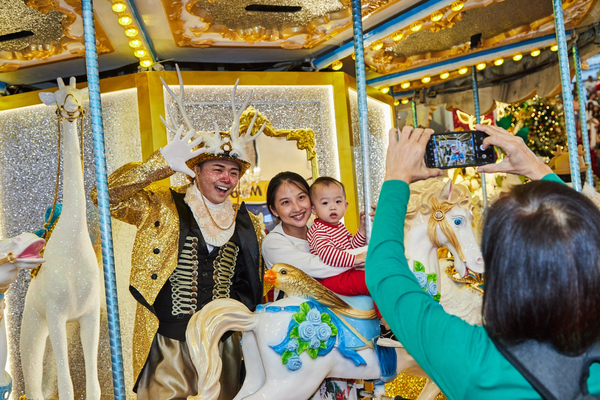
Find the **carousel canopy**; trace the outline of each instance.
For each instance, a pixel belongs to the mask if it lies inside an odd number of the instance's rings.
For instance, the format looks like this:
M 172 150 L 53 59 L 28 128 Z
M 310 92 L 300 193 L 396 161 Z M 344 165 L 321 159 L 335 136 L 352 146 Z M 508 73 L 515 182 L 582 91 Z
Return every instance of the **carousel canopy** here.
M 153 0 L 99 0 L 94 2 L 96 31 L 100 70 L 105 77 L 149 69 L 172 68 L 174 61 L 187 70 L 341 70 L 354 75 L 351 6 L 348 0 Z M 556 62 L 552 0 L 423 0 L 364 0 L 362 4 L 367 75 L 369 85 L 382 88 L 391 87 L 397 98 L 457 91 L 465 85 L 465 74 L 473 67 L 481 70 L 485 82 L 497 82 L 540 71 Z M 85 76 L 83 33 L 80 2 L 76 0 L 0 0 L 0 82 L 4 82 L 7 93 L 44 88 L 54 84 L 55 77 Z M 600 15 L 600 6 L 593 0 L 568 0 L 563 2 L 566 28 L 572 41 L 583 38 L 592 45 L 600 35 L 592 25 Z M 595 51 L 585 50 L 583 56 Z

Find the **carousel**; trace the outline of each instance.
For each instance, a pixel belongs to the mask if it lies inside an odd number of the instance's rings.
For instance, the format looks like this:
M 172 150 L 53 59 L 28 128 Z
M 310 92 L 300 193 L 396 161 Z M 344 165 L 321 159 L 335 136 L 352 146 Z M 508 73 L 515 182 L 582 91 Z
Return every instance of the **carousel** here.
M 322 261 L 317 252 L 280 226 L 286 212 L 273 186 L 284 171 L 294 171 L 307 186 L 326 176 L 341 186 L 346 207 L 336 218 L 354 237 L 351 251 L 335 250 L 351 263 L 342 268 L 362 270 L 373 222 L 364 216 L 376 206 L 385 177 L 389 130 L 406 126 L 429 128 L 440 134 L 437 152 L 445 176 L 411 184 L 405 227 L 406 256 L 422 289 L 447 312 L 473 325 L 481 325 L 485 274 L 480 247 L 482 215 L 490 202 L 526 178 L 475 172 L 476 150 L 468 134 L 478 125 L 497 125 L 521 138 L 552 170 L 599 205 L 596 125 L 586 120 L 589 96 L 582 79 L 590 58 L 600 52 L 600 6 L 594 0 L 425 0 L 332 0 L 313 2 L 174 0 L 0 0 L 0 287 L 0 397 L 4 399 L 172 399 L 273 400 L 446 399 L 441 387 L 403 346 L 378 345 L 382 329 L 379 312 L 369 296 L 340 294 L 326 283 L 340 266 Z M 301 189 L 309 206 L 303 212 L 287 211 L 306 230 L 316 215 L 314 193 L 288 177 L 280 187 Z M 278 247 L 273 239 L 294 236 L 293 253 Z M 496 149 L 494 159 L 506 156 Z

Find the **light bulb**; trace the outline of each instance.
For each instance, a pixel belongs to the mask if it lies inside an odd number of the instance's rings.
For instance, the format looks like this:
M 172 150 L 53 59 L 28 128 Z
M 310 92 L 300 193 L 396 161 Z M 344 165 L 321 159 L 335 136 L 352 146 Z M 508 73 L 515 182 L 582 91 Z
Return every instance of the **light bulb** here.
M 536 50 L 531 51 L 530 55 L 533 57 L 536 57 L 540 55 L 541 53 L 542 52 L 538 49 L 534 49 Z
M 125 11 L 127 7 L 126 3 L 122 0 L 114 0 L 111 7 L 114 12 L 117 13 L 121 13 Z
M 398 31 L 394 33 L 392 37 L 393 41 L 397 42 L 401 40 L 402 40 L 403 36 L 403 32 L 399 31 Z
M 429 83 L 431 81 L 431 77 L 429 76 L 425 76 L 421 78 L 421 82 L 425 84 Z
M 395 100 L 394 102 L 394 106 L 398 106 L 400 103 L 400 101 L 399 100 Z
M 469 70 L 469 68 L 467 67 L 461 67 L 458 71 L 458 73 L 462 75 L 466 74 Z
M 401 100 L 401 101 L 402 104 L 406 104 L 410 101 L 406 98 L 405 98 Z
M 484 62 L 480 63 L 479 62 L 476 66 L 477 71 L 478 70 L 482 70 L 486 68 L 487 64 Z
M 504 59 L 500 58 L 493 61 L 494 65 L 499 66 L 503 64 L 504 63 Z
M 410 87 L 411 83 L 409 81 L 405 81 L 400 84 L 400 85 L 402 89 L 408 89 L 406 88 Z
M 516 62 L 520 61 L 522 58 L 523 57 L 522 54 L 515 54 L 512 59 Z
M 144 68 L 148 68 L 152 66 L 153 65 L 153 61 L 152 60 L 148 58 L 143 58 L 145 59 L 140 60 L 140 65 Z
M 551 45 L 550 50 L 554 52 L 558 51 L 558 45 L 556 44 L 552 46 Z
M 371 47 L 373 51 L 377 51 L 383 48 L 384 45 L 382 41 L 377 41 L 371 45 Z
M 387 85 L 386 87 L 381 88 L 381 92 L 385 94 L 389 93 L 390 89 Z
M 331 68 L 335 71 L 339 70 L 343 67 L 343 63 L 341 61 L 337 60 L 331 64 Z
M 129 25 L 133 22 L 133 18 L 128 14 L 124 13 L 125 14 L 121 14 L 118 19 L 118 23 L 123 26 L 125 26 Z
M 418 32 L 422 27 L 422 23 L 419 21 L 412 23 L 410 26 L 411 31 L 416 32 Z
M 455 1 L 455 2 L 451 4 L 451 8 L 454 12 L 458 12 L 463 9 L 464 5 L 464 3 L 463 2 L 459 0 L 460 1 Z
M 450 75 L 449 72 L 443 72 L 440 74 L 440 78 L 443 80 L 447 79 Z
M 129 40 L 129 46 L 133 48 L 137 48 L 141 47 L 143 43 L 142 42 L 139 38 L 136 37 Z
M 443 17 L 443 13 L 440 11 L 436 11 L 430 15 L 430 17 L 431 21 L 435 22 L 440 21 Z
M 135 50 L 134 55 L 139 58 L 142 58 L 146 56 L 147 55 L 147 51 L 143 48 L 138 48 L 140 49 Z
M 138 35 L 138 31 L 136 27 L 132 26 L 130 26 L 125 29 L 125 35 L 128 37 L 134 37 Z

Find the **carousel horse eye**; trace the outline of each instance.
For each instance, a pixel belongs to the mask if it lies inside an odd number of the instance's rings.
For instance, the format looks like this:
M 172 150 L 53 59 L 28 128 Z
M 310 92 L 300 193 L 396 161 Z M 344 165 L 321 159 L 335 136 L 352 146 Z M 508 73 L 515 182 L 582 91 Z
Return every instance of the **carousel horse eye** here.
M 458 219 L 454 219 L 454 225 L 457 226 L 461 226 L 463 223 L 463 219 L 461 218 L 456 218 Z
M 287 274 L 287 271 L 286 270 L 282 270 L 279 272 L 283 275 Z

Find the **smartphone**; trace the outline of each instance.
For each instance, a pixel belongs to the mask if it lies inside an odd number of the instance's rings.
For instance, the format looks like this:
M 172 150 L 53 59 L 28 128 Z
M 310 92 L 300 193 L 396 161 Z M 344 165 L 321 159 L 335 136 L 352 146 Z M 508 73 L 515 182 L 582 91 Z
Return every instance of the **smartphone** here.
M 496 153 L 493 146 L 488 147 L 485 151 L 481 147 L 484 139 L 489 135 L 480 131 L 461 131 L 459 132 L 436 133 L 431 136 L 426 148 L 425 161 L 427 168 L 436 168 L 445 169 L 484 165 L 496 162 Z

